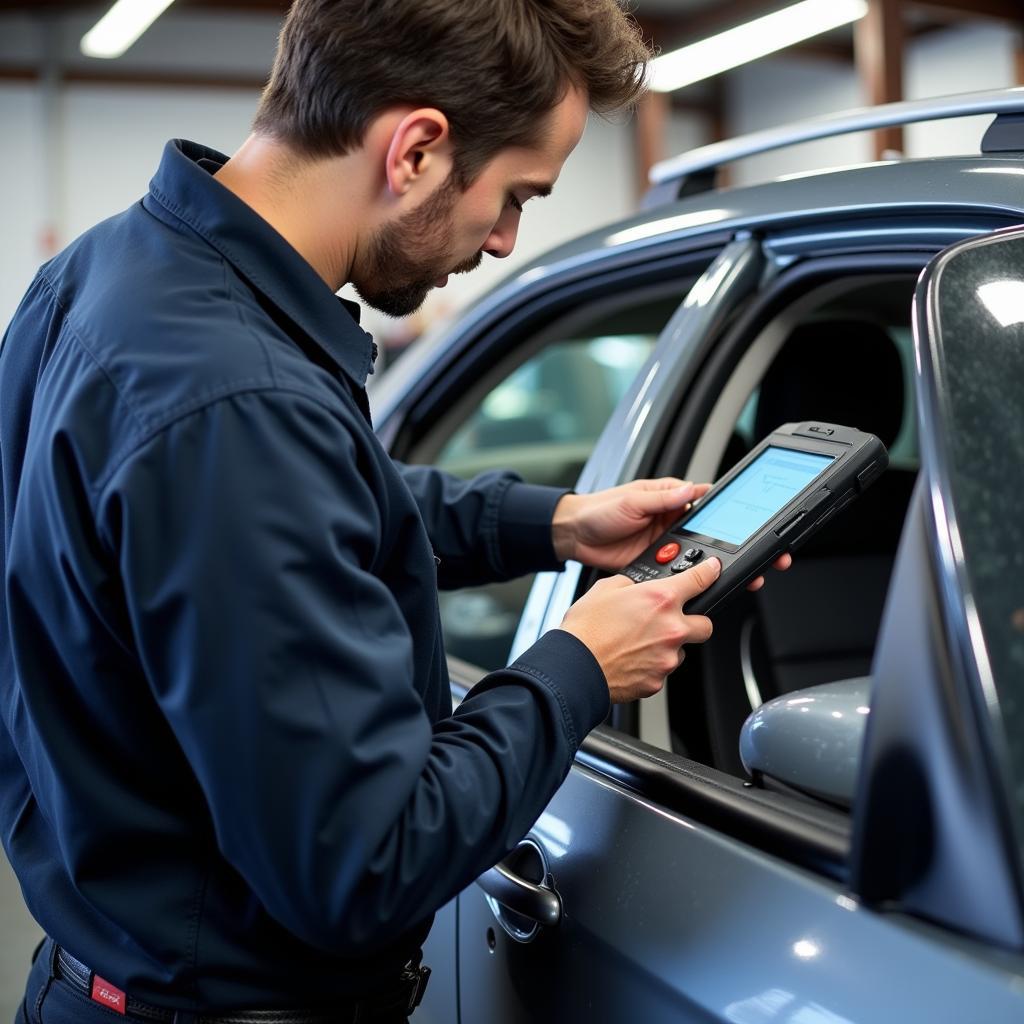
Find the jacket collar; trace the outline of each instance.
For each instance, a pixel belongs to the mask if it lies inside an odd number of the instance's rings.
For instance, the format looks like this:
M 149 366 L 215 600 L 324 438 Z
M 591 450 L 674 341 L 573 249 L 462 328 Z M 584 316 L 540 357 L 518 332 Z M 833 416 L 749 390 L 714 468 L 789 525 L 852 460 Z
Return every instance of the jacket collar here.
M 358 326 L 359 306 L 335 296 L 306 260 L 262 217 L 213 177 L 213 173 L 228 161 L 226 155 L 186 140 L 171 140 L 165 147 L 162 160 L 150 184 L 149 197 L 165 211 L 194 230 L 292 322 L 338 367 L 361 389 L 372 372 L 376 349 L 370 336 Z

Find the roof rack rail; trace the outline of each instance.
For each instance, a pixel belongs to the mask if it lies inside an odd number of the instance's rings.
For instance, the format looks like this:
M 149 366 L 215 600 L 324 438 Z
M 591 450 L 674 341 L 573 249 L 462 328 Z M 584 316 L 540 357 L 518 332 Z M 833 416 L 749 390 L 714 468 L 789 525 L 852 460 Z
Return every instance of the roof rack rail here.
M 976 92 L 858 109 L 826 115 L 708 145 L 656 164 L 650 172 L 651 188 L 643 200 L 645 208 L 714 188 L 715 173 L 719 167 L 740 159 L 810 141 L 892 126 L 977 115 L 996 114 L 1001 131 L 988 130 L 983 145 L 983 152 L 1024 150 L 1024 138 L 1019 127 L 1008 130 L 1018 119 L 1011 116 L 1024 113 L 1024 87 L 1003 90 Z

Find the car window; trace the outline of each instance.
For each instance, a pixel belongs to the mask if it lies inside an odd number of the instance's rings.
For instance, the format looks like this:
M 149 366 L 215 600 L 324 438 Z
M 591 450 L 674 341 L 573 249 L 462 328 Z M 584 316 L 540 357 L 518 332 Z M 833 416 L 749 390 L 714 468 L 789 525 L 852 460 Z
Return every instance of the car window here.
M 537 338 L 526 339 L 506 363 L 495 368 L 489 381 L 421 442 L 411 461 L 427 459 L 437 466 L 465 479 L 490 469 L 512 469 L 529 483 L 572 489 L 608 419 L 646 361 L 660 333 L 693 282 L 689 279 L 595 306 L 591 314 L 575 309 L 563 327 L 554 324 L 537 343 Z M 440 594 L 440 609 L 447 653 L 489 671 L 505 666 L 533 579 L 533 575 L 503 583 Z
M 496 386 L 455 432 L 437 456 L 436 465 L 466 478 L 484 469 L 501 467 L 515 470 L 530 482 L 570 488 L 612 411 L 647 358 L 657 337 L 651 333 L 572 338 L 549 345 Z
M 934 366 L 940 472 L 951 491 L 955 555 L 968 590 L 964 597 L 968 620 L 976 616 L 979 633 L 971 637 L 981 681 L 988 689 L 983 698 L 1001 725 L 1001 750 L 1020 822 L 1024 826 L 1024 525 L 1020 507 L 1024 489 L 1024 239 L 1018 235 L 992 239 L 958 250 L 942 268 L 935 286 L 934 328 L 929 342 Z
M 799 298 L 751 335 L 725 382 L 708 378 L 696 384 L 716 396 L 695 449 L 666 469 L 691 478 L 718 479 L 772 430 L 785 423 L 813 419 L 842 423 L 878 434 L 891 453 L 890 470 L 847 511 L 805 544 L 789 573 L 771 573 L 763 593 L 738 595 L 716 612 L 713 639 L 688 655 L 676 684 L 666 688 L 671 749 L 736 776 L 745 776 L 738 739 L 745 720 L 763 703 L 820 685 L 862 680 L 869 676 L 890 576 L 919 464 L 913 382 L 914 356 L 910 317 L 914 277 L 901 276 L 862 283 L 858 278 L 832 283 Z

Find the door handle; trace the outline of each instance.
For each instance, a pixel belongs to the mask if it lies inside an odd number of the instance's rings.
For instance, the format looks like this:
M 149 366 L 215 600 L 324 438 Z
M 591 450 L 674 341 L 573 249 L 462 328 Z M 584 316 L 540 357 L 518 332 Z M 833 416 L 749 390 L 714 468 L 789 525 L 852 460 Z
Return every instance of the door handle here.
M 559 924 L 562 910 L 561 899 L 556 891 L 526 880 L 500 863 L 478 878 L 477 883 L 487 895 L 503 906 L 545 927 L 550 927 Z
M 504 860 L 478 878 L 477 884 L 485 894 L 487 903 L 504 930 L 517 941 L 527 942 L 533 939 L 541 927 L 552 927 L 559 924 L 562 914 L 562 902 L 547 869 L 546 859 L 540 846 L 531 839 L 526 839 Z

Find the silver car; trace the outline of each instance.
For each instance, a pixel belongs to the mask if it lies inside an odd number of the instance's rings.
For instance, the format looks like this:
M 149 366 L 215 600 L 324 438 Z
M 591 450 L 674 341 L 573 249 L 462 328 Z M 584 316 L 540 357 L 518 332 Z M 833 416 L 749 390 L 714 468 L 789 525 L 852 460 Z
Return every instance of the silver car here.
M 690 655 L 659 697 L 619 708 L 585 741 L 568 778 L 519 848 L 440 911 L 425 954 L 436 972 L 416 1021 L 471 1024 L 723 1021 L 735 1024 L 990 1024 L 1024 1017 L 1024 295 L 1024 92 L 1015 90 L 855 112 L 708 148 L 660 168 L 645 212 L 552 252 L 501 286 L 447 331 L 421 344 L 384 376 L 372 396 L 378 430 L 397 458 L 434 463 L 460 474 L 510 466 L 532 481 L 589 491 L 663 473 L 713 481 L 781 422 L 819 418 L 872 431 L 889 446 L 891 468 L 867 493 L 803 548 L 793 569 L 716 612 L 714 639 Z M 879 126 L 978 113 L 997 115 L 978 156 L 879 163 L 718 192 L 709 186 L 718 165 L 780 145 Z M 441 597 L 455 697 L 555 625 L 596 575 L 572 563 L 566 571 Z

